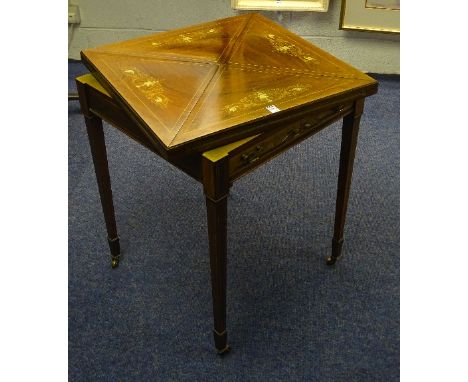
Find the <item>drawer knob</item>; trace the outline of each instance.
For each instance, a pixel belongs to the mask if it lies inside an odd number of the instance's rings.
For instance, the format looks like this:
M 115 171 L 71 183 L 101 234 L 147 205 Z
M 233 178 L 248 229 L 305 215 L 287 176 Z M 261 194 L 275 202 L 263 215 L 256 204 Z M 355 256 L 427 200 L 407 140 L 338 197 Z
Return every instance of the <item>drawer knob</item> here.
M 250 165 L 260 159 L 260 153 L 262 150 L 263 149 L 262 146 L 258 145 L 255 147 L 255 151 L 252 152 L 248 154 L 242 154 L 241 157 L 244 161 L 247 161 Z
M 305 128 L 309 128 L 313 125 L 310 123 L 305 123 L 304 126 Z

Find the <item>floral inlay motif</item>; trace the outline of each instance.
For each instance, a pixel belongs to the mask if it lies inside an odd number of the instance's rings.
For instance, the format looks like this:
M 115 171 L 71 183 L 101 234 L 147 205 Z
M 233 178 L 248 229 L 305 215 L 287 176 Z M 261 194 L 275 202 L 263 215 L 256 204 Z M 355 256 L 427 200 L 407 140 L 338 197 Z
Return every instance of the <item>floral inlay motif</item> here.
M 150 75 L 142 73 L 135 68 L 130 68 L 123 71 L 126 77 L 129 78 L 132 84 L 136 88 L 149 100 L 154 104 L 162 108 L 166 108 L 168 104 L 169 100 L 165 94 L 165 90 L 160 81 L 161 80 L 156 79 Z
M 291 43 L 284 39 L 273 34 L 268 34 L 266 37 L 269 42 L 276 52 L 289 55 L 298 58 L 304 62 L 307 63 L 319 64 L 319 60 L 315 58 L 310 54 L 306 53 L 299 47 Z
M 256 107 L 268 105 L 274 102 L 279 102 L 288 98 L 296 96 L 308 89 L 305 86 L 298 84 L 283 88 L 279 88 L 261 89 L 255 90 L 250 94 L 240 99 L 238 102 L 230 104 L 224 107 L 224 111 L 227 115 L 242 112 Z
M 151 42 L 151 45 L 156 48 L 163 47 L 161 46 L 168 45 L 179 44 L 183 45 L 191 43 L 197 40 L 199 40 L 219 34 L 221 30 L 218 28 L 211 28 L 207 30 L 200 30 L 192 32 L 189 32 L 177 35 L 167 39 L 166 41 L 155 41 Z

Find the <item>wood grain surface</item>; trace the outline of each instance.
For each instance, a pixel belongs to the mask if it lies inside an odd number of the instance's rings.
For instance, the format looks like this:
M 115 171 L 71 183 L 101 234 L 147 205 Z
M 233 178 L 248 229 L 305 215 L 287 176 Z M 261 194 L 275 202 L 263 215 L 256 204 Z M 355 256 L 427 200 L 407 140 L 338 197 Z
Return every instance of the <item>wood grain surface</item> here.
M 311 110 L 322 101 L 330 102 L 341 97 L 361 98 L 376 92 L 377 86 L 376 81 L 259 14 L 246 14 L 181 29 L 147 36 L 83 51 L 82 58 L 101 84 L 137 123 L 146 136 L 150 136 L 158 151 L 190 153 L 204 151 L 268 130 L 271 122 L 307 108 Z

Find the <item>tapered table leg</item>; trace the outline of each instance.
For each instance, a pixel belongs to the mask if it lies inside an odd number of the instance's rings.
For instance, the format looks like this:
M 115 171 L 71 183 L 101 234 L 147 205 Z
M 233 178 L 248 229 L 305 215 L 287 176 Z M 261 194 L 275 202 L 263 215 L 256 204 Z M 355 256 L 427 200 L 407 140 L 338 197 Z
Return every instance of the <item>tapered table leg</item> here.
M 214 340 L 216 349 L 219 354 L 227 353 L 230 349 L 227 343 L 226 316 L 226 284 L 227 262 L 227 199 L 229 191 L 229 187 L 227 165 L 227 161 L 223 160 L 216 162 L 212 162 L 203 157 L 203 180 L 207 211 L 209 242 L 210 265 L 211 271 L 212 295 L 214 326 Z
M 108 166 L 106 148 L 102 123 L 102 119 L 94 115 L 85 116 L 86 126 L 96 175 L 99 192 L 107 230 L 109 247 L 111 252 L 111 264 L 113 269 L 118 266 L 120 257 L 120 249 L 119 238 L 117 233 L 110 178 Z
M 326 260 L 327 265 L 332 265 L 336 263 L 337 259 L 341 257 L 344 238 L 344 229 L 350 189 L 352 176 L 355 153 L 357 143 L 360 120 L 364 104 L 364 98 L 355 102 L 353 113 L 343 117 L 342 136 L 339 170 L 337 193 L 334 232 L 332 243 L 332 254 Z

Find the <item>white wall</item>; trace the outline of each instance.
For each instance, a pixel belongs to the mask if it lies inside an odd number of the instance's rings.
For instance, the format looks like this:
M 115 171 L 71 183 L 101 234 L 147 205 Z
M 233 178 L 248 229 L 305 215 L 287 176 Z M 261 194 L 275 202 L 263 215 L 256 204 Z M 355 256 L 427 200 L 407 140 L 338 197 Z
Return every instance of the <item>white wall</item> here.
M 69 58 L 79 59 L 79 50 L 111 42 L 190 25 L 235 15 L 244 12 L 231 9 L 230 0 L 75 0 L 71 1 L 80 7 L 81 22 L 69 34 Z M 399 36 L 379 33 L 343 31 L 338 30 L 341 0 L 330 0 L 330 7 L 327 13 L 307 12 L 262 12 L 263 14 L 315 44 L 363 71 L 379 73 L 399 73 Z

